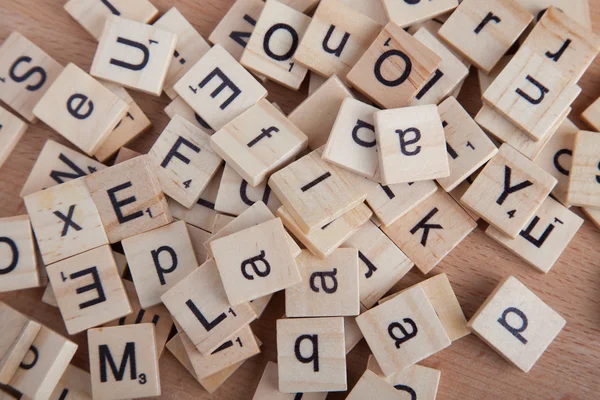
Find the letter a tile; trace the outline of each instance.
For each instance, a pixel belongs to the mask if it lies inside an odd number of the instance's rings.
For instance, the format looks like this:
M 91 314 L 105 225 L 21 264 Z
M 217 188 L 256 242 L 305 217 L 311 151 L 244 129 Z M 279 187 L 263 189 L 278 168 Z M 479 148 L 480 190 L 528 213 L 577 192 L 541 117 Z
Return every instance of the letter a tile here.
M 563 328 L 567 321 L 529 289 L 513 276 L 509 276 L 498 284 L 498 285 L 468 323 L 468 327 L 487 344 L 509 361 L 525 372 L 529 371 Z
M 38 272 L 38 264 L 33 235 L 30 222 L 28 215 L 21 215 L 19 216 L 9 217 L 0 219 L 0 261 L 0 293 L 4 292 L 28 288 L 35 287 L 40 285 L 40 278 Z

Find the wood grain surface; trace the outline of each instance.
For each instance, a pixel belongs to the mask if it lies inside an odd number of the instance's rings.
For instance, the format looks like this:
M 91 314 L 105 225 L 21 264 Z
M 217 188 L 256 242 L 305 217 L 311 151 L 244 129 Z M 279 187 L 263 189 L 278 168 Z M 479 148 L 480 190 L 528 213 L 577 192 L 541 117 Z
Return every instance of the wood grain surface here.
M 442 370 L 438 399 L 480 400 L 485 399 L 599 399 L 600 391 L 600 233 L 588 220 L 548 275 L 541 274 L 486 236 L 482 224 L 431 272 L 447 273 L 467 317 L 471 317 L 501 279 L 510 274 L 517 277 L 567 320 L 566 326 L 528 375 L 523 373 L 503 359 L 474 335 L 462 338 L 443 351 L 425 360 L 422 364 Z M 18 30 L 64 65 L 72 61 L 88 72 L 97 44 L 63 9 L 64 0 L 0 0 L 0 40 L 5 40 L 13 30 Z M 254 331 L 264 343 L 261 354 L 249 360 L 215 393 L 210 395 L 194 380 L 169 352 L 165 352 L 160 361 L 163 399 L 204 399 L 251 400 L 267 360 L 276 361 L 275 319 L 283 314 L 283 296 L 280 292 L 272 300 L 263 318 L 252 324 Z M 65 140 L 41 122 L 30 127 L 0 172 L 0 218 L 26 213 L 18 194 L 44 143 L 49 138 L 68 145 Z M 234 0 L 150 0 L 163 13 L 175 5 L 206 39 Z M 0 295 L 0 299 L 61 333 L 66 334 L 63 322 L 58 310 L 40 302 L 44 290 L 39 288 Z M 153 129 L 129 146 L 134 150 L 147 152 L 169 120 L 162 110 L 169 103 L 166 95 L 159 98 L 131 91 L 132 95 L 153 123 Z M 572 120 L 581 127 L 580 114 L 600 93 L 600 59 L 597 59 L 580 82 L 583 92 L 573 105 Z M 288 113 L 307 95 L 306 81 L 299 92 L 293 92 L 271 83 L 267 84 L 270 100 L 275 101 Z M 349 388 L 353 387 L 365 368 L 370 349 L 362 340 L 347 358 Z M 473 116 L 481 105 L 476 75 L 473 70 L 459 100 Z M 85 333 L 72 337 L 80 346 L 74 361 L 76 365 L 88 369 L 87 342 Z M 400 289 L 424 279 L 419 272 L 411 272 L 393 290 Z M 593 22 L 600 27 L 600 0 L 590 0 Z M 327 399 L 344 399 L 345 393 L 332 393 Z

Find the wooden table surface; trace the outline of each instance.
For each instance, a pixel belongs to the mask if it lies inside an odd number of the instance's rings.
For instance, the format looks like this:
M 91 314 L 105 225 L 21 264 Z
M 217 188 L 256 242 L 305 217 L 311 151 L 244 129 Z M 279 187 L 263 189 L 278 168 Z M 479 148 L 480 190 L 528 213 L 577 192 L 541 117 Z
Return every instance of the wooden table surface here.
M 565 328 L 529 373 L 525 374 L 507 362 L 475 336 L 470 335 L 457 341 L 450 347 L 422 362 L 422 364 L 442 370 L 438 399 L 480 400 L 485 399 L 600 399 L 600 232 L 587 220 L 549 274 L 541 274 L 486 236 L 482 224 L 431 272 L 447 273 L 465 313 L 469 319 L 500 280 L 507 275 L 515 275 L 568 321 Z M 62 8 L 66 0 L 0 0 L 0 39 L 4 41 L 13 30 L 19 31 L 64 65 L 72 61 L 88 72 L 97 44 Z M 276 361 L 275 319 L 283 313 L 283 296 L 279 293 L 274 297 L 263 318 L 252 324 L 254 331 L 264 343 L 261 354 L 249 360 L 215 393 L 210 396 L 167 351 L 161 356 L 160 367 L 163 398 L 184 400 L 193 399 L 251 400 L 267 360 Z M 67 144 L 65 140 L 42 123 L 30 127 L 22 140 L 0 171 L 0 218 L 26 213 L 22 200 L 18 195 L 43 145 L 48 138 Z M 163 13 L 175 5 L 206 39 L 234 0 L 150 0 Z M 0 294 L 1 300 L 66 336 L 64 325 L 58 310 L 40 302 L 43 288 Z M 128 147 L 146 153 L 167 123 L 169 118 L 162 111 L 168 103 L 166 95 L 158 98 L 131 91 L 136 101 L 153 122 L 153 129 Z M 584 91 L 575 102 L 570 118 L 581 127 L 580 114 L 600 93 L 600 57 L 579 82 Z M 362 340 L 347 358 L 348 387 L 352 388 L 365 369 L 369 348 Z M 289 112 L 307 95 L 306 81 L 299 94 L 268 83 L 269 99 L 281 105 L 285 112 Z M 476 75 L 472 72 L 459 99 L 473 116 L 481 105 Z M 81 345 L 73 362 L 88 370 L 86 334 L 81 334 L 71 338 Z M 419 272 L 410 272 L 392 291 L 401 289 L 424 279 Z M 590 0 L 593 22 L 600 28 L 600 0 Z M 345 393 L 329 394 L 328 399 L 344 399 Z

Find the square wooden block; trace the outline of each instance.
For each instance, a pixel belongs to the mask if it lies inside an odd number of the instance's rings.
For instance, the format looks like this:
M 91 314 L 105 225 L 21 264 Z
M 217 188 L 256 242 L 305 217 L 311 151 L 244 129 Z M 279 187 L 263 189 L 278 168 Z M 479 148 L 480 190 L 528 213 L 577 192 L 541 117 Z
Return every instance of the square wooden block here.
M 153 26 L 116 16 L 110 16 L 106 21 L 92 64 L 90 72 L 92 76 L 114 82 L 129 88 L 153 95 L 160 96 L 175 49 L 177 35 L 169 30 L 159 29 Z
M 376 145 L 374 121 L 374 114 L 378 109 L 348 96 L 343 102 L 323 151 L 322 158 L 326 161 L 334 164 L 357 174 L 373 180 L 379 180 L 379 162 Z
M 210 44 L 200 35 L 196 29 L 181 13 L 177 8 L 173 7 L 159 18 L 153 25 L 156 28 L 173 33 L 177 35 L 177 43 L 167 71 L 163 89 L 170 99 L 174 99 L 177 95 L 173 88 L 174 84 L 210 49 Z
M 397 108 L 406 106 L 426 83 L 442 62 L 442 58 L 419 41 L 393 23 L 388 23 L 348 74 L 348 80 L 353 87 L 384 108 Z
M 277 360 L 279 368 L 279 391 L 286 393 L 309 392 L 331 392 L 347 390 L 346 363 L 344 340 L 344 327 L 343 318 L 336 317 L 332 318 L 290 319 L 277 319 Z
M 358 249 L 359 267 L 359 278 L 360 300 L 361 305 L 368 309 L 372 307 L 386 293 L 415 265 L 379 228 L 369 221 L 365 224 L 341 246 Z
M 446 139 L 446 145 L 450 170 L 450 176 L 443 178 L 438 178 L 437 181 L 444 190 L 449 192 L 493 157 L 498 151 L 495 145 L 454 97 L 449 97 L 437 107 L 441 117 Z
M 42 326 L 39 332 L 21 362 L 18 369 L 9 383 L 10 386 L 23 394 L 23 397 L 33 399 L 45 399 L 49 398 L 76 352 L 78 346 L 69 340 L 46 327 Z
M 281 290 L 300 282 L 301 278 L 293 256 L 290 249 L 281 220 L 277 218 L 260 224 L 214 241 L 210 243 L 210 248 L 218 267 L 229 302 L 234 306 Z
M 226 161 L 227 165 L 231 167 L 253 187 L 255 187 L 265 181 L 273 172 L 292 161 L 300 152 L 306 148 L 308 139 L 304 133 L 299 129 L 266 99 L 262 99 L 255 105 L 230 122 L 210 137 L 210 145 L 215 152 Z
M 600 131 L 600 97 L 595 101 L 582 113 L 581 117 L 583 121 L 596 131 Z
M 405 28 L 411 25 L 428 20 L 430 20 L 440 15 L 452 10 L 458 6 L 459 0 L 443 0 L 434 2 L 408 1 L 382 0 L 384 6 L 387 14 L 390 20 L 401 28 Z
M 108 244 L 108 239 L 97 207 L 83 178 L 75 180 L 28 195 L 24 200 L 44 263 L 47 265 L 100 246 Z
M 232 307 L 227 298 L 215 261 L 211 259 L 198 268 L 162 296 L 162 300 L 178 323 L 201 354 L 207 356 L 221 345 L 223 341 L 229 339 L 257 317 L 254 311 L 246 302 Z
M 468 323 L 468 327 L 485 342 L 500 354 L 523 371 L 528 372 L 566 324 L 565 320 L 534 293 L 513 276 L 510 276 L 501 281 Z
M 444 131 L 437 106 L 433 105 L 420 106 L 375 112 L 375 124 L 382 183 L 386 185 L 400 183 L 435 179 L 449 176 L 450 172 Z
M 7 385 L 11 380 L 25 356 L 41 329 L 41 325 L 5 304 L 4 302 L 0 302 L 0 317 L 3 322 L 0 330 L 2 334 L 0 337 L 0 383 Z
M 439 190 L 434 194 L 421 203 L 410 212 L 391 225 L 382 227 L 384 233 L 412 260 L 420 271 L 425 274 L 430 271 L 466 237 L 478 224 L 445 192 Z
M 67 330 L 72 335 L 130 314 L 132 310 L 113 256 L 109 246 L 102 246 L 93 250 L 88 251 L 48 266 L 47 270 L 57 302 Z
M 450 345 L 451 341 L 435 311 L 422 288 L 417 286 L 405 291 L 393 299 L 370 310 L 360 315 L 356 320 L 370 348 L 386 376 L 396 373 L 424 359 Z
M 300 393 L 293 394 L 289 393 L 283 393 L 279 391 L 279 377 L 278 366 L 275 362 L 268 361 L 266 365 L 253 397 L 252 400 L 290 400 L 298 398 L 302 400 L 324 400 L 327 396 L 328 392 Z
M 376 398 L 379 400 L 396 400 L 400 399 L 402 395 L 398 391 L 398 390 L 388 383 L 385 378 L 377 375 L 370 370 L 366 370 L 346 398 L 346 400 L 360 400 L 370 398 Z
M 122 243 L 129 265 L 130 270 L 142 308 L 147 308 L 161 303 L 161 296 L 196 269 L 199 265 L 184 221 L 178 221 L 159 228 L 124 239 Z
M 111 0 L 108 2 L 93 0 L 70 0 L 64 5 L 64 9 L 91 35 L 98 41 L 100 39 L 106 20 L 113 15 L 119 15 L 124 18 L 142 23 L 151 23 L 159 14 L 159 10 L 148 0 Z
M 240 60 L 263 9 L 266 4 L 260 0 L 240 0 L 235 2 L 213 30 L 208 39 L 214 45 L 220 45 L 232 55 L 236 60 Z
M 569 176 L 569 184 L 567 196 L 567 202 L 574 205 L 583 206 L 600 207 L 600 179 L 599 175 L 600 167 L 600 133 L 588 131 L 579 131 L 575 137 L 571 170 Z
M 511 239 L 490 225 L 486 230 L 486 234 L 540 271 L 545 273 L 549 272 L 582 225 L 584 221 L 581 217 L 548 196 L 526 226 L 515 239 Z
M 155 329 L 153 324 L 149 323 L 90 329 L 87 334 L 88 342 L 93 398 L 109 399 L 114 400 L 157 396 L 161 395 L 161 389 L 155 340 Z M 122 368 L 115 368 L 118 364 Z
M 269 185 L 303 232 L 308 234 L 336 219 L 362 202 L 366 197 L 366 193 L 361 186 L 361 178 L 350 172 L 328 163 L 321 158 L 322 148 L 312 152 L 272 175 L 269 181 Z
M 238 174 L 233 168 L 226 164 L 219 184 L 217 196 L 215 202 L 215 210 L 224 213 L 236 216 L 242 213 L 257 202 L 261 201 L 265 203 L 273 213 L 281 206 L 281 203 L 271 189 L 270 185 L 265 181 L 255 187 L 253 187 Z
M 325 77 L 336 75 L 341 79 L 345 81 L 348 73 L 379 33 L 382 26 L 368 17 L 347 6 L 341 0 L 322 0 L 319 5 L 299 45 L 293 58 L 296 62 Z
M 496 64 L 527 27 L 534 17 L 529 11 L 514 0 L 464 0 L 443 25 L 438 35 L 479 69 L 489 73 Z
M 547 136 L 564 112 L 581 92 L 581 88 L 572 80 L 540 55 L 536 54 L 526 47 L 522 47 L 485 92 L 481 99 L 530 136 L 535 140 L 541 140 Z
M 80 400 L 92 400 L 91 378 L 90 374 L 86 371 L 77 367 L 70 363 L 52 392 L 50 399 L 60 399 L 60 396 L 65 396 Z
M 19 195 L 22 197 L 59 184 L 91 174 L 107 167 L 106 166 L 80 153 L 54 141 L 49 139 L 45 143 L 35 162 L 23 187 Z
M 350 248 L 336 249 L 325 259 L 320 259 L 311 254 L 309 250 L 305 250 L 295 259 L 303 281 L 285 289 L 285 308 L 287 317 L 322 317 L 345 316 L 355 316 L 360 314 L 358 256 L 358 250 Z
M 274 0 L 269 0 L 262 11 L 240 61 L 243 66 L 256 73 L 293 90 L 298 90 L 307 73 L 307 69 L 304 65 L 298 64 L 292 59 L 297 50 L 312 18 L 293 8 Z
M 0 167 L 1 167 L 13 151 L 25 133 L 28 127 L 28 125 L 8 111 L 0 106 Z
M 159 227 L 170 223 L 172 218 L 164 195 L 147 156 L 143 155 L 95 173 L 86 177 L 85 181 L 99 212 L 110 243 L 115 243 L 127 238 Z
M 592 29 L 591 19 L 591 15 L 588 2 L 582 1 L 558 0 L 553 0 L 550 2 L 540 2 L 536 0 L 520 0 L 520 3 L 525 7 L 536 17 L 536 21 L 540 20 L 545 11 L 549 6 L 551 4 L 563 11 L 571 18 L 576 20 L 580 24 L 590 30 Z
M 195 204 L 213 176 L 217 173 L 223 161 L 210 146 L 210 137 L 205 133 L 183 118 L 176 115 L 165 128 L 149 152 L 149 159 L 159 180 L 163 192 L 187 208 L 191 208 Z
M 221 129 L 227 123 L 251 107 L 267 95 L 266 89 L 247 71 L 220 45 L 215 45 L 175 84 L 174 89 L 194 110 L 204 120 L 215 130 Z
M 74 64 L 69 63 L 33 109 L 34 115 L 90 156 L 97 151 L 119 122 L 127 114 L 128 104 Z
M 33 234 L 28 214 L 19 216 L 9 217 L 0 219 L 0 258 L 0 273 L 2 277 L 0 281 L 0 293 L 28 288 L 36 287 L 40 285 L 40 280 Z
M 15 31 L 6 39 L 0 47 L 0 99 L 24 118 L 31 123 L 37 122 L 37 118 L 33 113 L 33 109 L 62 71 L 63 67 L 41 49 L 22 35 Z
M 460 200 L 485 220 L 506 235 L 515 238 L 537 210 L 556 184 L 556 179 L 534 163 L 508 145 L 504 143 L 497 154 L 492 158 Z
M 347 86 L 335 75 L 323 82 L 322 84 L 288 115 L 289 120 L 303 132 L 308 136 L 308 147 L 312 149 L 317 149 L 326 143 L 328 139 L 329 133 L 332 129 L 336 120 L 342 104 L 345 99 L 354 97 Z
M 433 180 L 426 180 L 415 182 L 401 183 L 389 185 L 383 185 L 373 181 L 366 181 L 367 195 L 366 201 L 369 206 L 377 217 L 381 224 L 388 226 L 392 224 L 434 193 L 439 189 Z
M 168 106 L 164 108 L 164 112 L 172 119 L 178 114 L 189 122 L 193 123 L 195 126 L 199 128 L 204 132 L 211 135 L 215 132 L 213 128 L 194 111 L 182 98 L 178 96 L 171 101 Z
M 347 212 L 340 217 L 309 234 L 304 234 L 285 207 L 281 207 L 277 212 L 277 216 L 281 218 L 287 229 L 312 253 L 319 258 L 324 259 L 326 258 L 345 241 L 350 237 L 364 224 L 368 222 L 372 215 L 371 210 L 364 203 L 360 203 L 357 207 Z

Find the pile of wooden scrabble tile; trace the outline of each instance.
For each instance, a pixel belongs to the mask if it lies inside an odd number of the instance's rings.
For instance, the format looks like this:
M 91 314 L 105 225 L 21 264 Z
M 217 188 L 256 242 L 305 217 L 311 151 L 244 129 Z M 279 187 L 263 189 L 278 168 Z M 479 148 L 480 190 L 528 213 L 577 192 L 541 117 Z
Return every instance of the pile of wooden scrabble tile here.
M 0 219 L 0 291 L 38 287 L 50 279 L 42 301 L 59 308 L 69 335 L 87 331 L 90 373 L 70 365 L 78 345 L 0 302 L 0 384 L 31 399 L 65 399 L 69 392 L 83 398 L 126 399 L 161 395 L 158 360 L 166 347 L 210 393 L 216 390 L 247 359 L 259 353 L 261 343 L 249 325 L 262 314 L 274 293 L 285 290 L 285 315 L 276 321 L 277 363 L 267 364 L 253 399 L 324 399 L 328 392 L 347 391 L 346 354 L 364 337 L 374 355 L 347 399 L 435 399 L 441 371 L 416 364 L 472 332 L 526 373 L 565 326 L 565 320 L 513 276 L 505 277 L 468 323 L 446 274 L 433 275 L 414 287 L 383 297 L 414 266 L 427 275 L 483 220 L 489 224 L 485 233 L 543 273 L 549 272 L 584 221 L 568 207 L 580 206 L 597 225 L 600 218 L 600 99 L 582 115 L 593 131 L 582 131 L 566 118 L 581 89 L 576 83 L 600 51 L 600 39 L 577 14 L 523 0 L 358 1 L 354 0 L 237 0 L 206 41 L 176 8 L 161 16 L 148 0 L 68 0 L 64 9 L 99 42 L 89 74 L 72 63 L 64 67 L 17 31 L 0 46 L 0 99 L 31 123 L 41 120 L 86 154 L 47 140 L 21 192 L 28 214 Z M 150 128 L 150 121 L 126 90 L 130 89 L 173 99 L 165 110 L 171 119 L 147 155 L 123 147 Z M 310 72 L 309 96 L 288 116 L 267 99 L 266 79 L 297 91 Z M 2 108 L 0 112 L 0 161 L 4 161 L 28 128 L 24 122 Z M 472 65 L 478 70 L 484 106 L 473 119 L 456 99 Z M 117 156 L 112 167 L 102 164 Z

